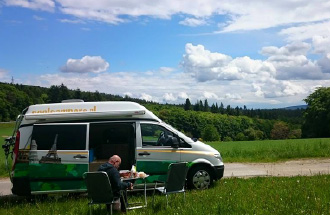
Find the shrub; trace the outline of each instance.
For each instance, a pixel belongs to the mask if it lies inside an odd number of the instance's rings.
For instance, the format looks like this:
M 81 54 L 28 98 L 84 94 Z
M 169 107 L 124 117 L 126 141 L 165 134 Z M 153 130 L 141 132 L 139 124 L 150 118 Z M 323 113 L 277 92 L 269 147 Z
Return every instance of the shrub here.
M 204 129 L 202 133 L 202 139 L 206 141 L 218 141 L 220 140 L 220 136 L 216 128 L 212 125 L 207 125 Z
M 238 141 L 243 141 L 247 140 L 247 137 L 241 132 L 239 133 L 235 136 L 235 140 Z
M 275 123 L 272 130 L 271 131 L 271 138 L 274 139 L 286 139 L 290 136 L 289 135 L 290 130 L 287 124 L 283 122 L 279 122 Z
M 228 136 L 224 137 L 224 140 L 222 141 L 227 142 L 232 141 L 232 138 Z
M 292 130 L 289 135 L 289 138 L 292 139 L 300 139 L 302 135 L 302 130 L 300 129 L 294 129 L 296 130 Z

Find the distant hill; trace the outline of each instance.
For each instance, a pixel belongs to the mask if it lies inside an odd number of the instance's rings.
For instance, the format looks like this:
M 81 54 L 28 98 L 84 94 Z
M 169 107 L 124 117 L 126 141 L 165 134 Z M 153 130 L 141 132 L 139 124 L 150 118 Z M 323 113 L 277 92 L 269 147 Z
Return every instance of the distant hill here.
M 290 110 L 305 109 L 308 107 L 308 106 L 309 105 L 300 105 L 296 106 L 291 106 L 283 108 L 281 109 Z

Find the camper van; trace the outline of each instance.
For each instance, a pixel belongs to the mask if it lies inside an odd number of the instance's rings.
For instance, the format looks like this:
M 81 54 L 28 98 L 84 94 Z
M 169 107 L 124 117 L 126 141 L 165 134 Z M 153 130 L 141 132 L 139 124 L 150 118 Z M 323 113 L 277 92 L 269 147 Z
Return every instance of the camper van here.
M 30 106 L 18 117 L 19 125 L 15 136 L 14 157 L 11 175 L 13 185 L 12 192 L 17 195 L 46 194 L 64 192 L 86 192 L 86 187 L 83 180 L 83 173 L 91 171 L 96 171 L 100 165 L 108 161 L 109 157 L 117 153 L 122 159 L 120 170 L 130 170 L 134 164 L 138 171 L 142 171 L 149 175 L 147 183 L 165 178 L 169 164 L 177 162 L 188 162 L 189 166 L 187 177 L 187 186 L 191 188 L 202 189 L 209 187 L 213 181 L 223 177 L 224 165 L 220 153 L 210 146 L 198 141 L 191 139 L 164 122 L 143 106 L 133 102 L 111 102 L 72 102 L 34 105 Z

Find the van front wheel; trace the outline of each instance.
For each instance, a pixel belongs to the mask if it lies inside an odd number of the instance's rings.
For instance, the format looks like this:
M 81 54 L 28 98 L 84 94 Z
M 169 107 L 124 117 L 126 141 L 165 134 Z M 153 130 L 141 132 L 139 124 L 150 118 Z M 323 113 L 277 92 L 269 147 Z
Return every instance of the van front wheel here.
M 195 166 L 188 172 L 187 181 L 188 188 L 193 189 L 206 189 L 213 184 L 213 177 L 211 173 L 210 168 L 203 166 Z

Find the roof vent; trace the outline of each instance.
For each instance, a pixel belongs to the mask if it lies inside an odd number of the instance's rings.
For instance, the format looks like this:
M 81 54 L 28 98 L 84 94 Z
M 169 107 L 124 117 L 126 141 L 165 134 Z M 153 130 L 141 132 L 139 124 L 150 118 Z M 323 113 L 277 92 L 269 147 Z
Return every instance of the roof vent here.
M 70 99 L 66 100 L 62 100 L 61 103 L 69 103 L 80 102 L 84 102 L 84 100 L 78 99 Z

